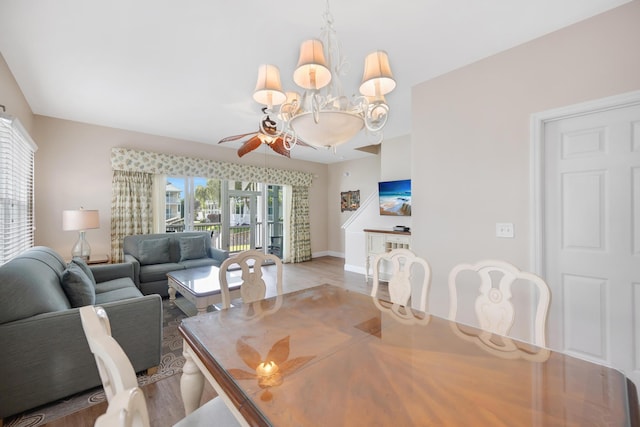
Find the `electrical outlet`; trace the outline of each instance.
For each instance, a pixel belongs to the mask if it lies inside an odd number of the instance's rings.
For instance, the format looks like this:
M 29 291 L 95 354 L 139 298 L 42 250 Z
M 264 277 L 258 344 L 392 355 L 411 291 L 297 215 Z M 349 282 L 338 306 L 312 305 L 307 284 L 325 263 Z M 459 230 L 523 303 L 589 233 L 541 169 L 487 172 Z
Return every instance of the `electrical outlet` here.
M 496 237 L 503 238 L 514 238 L 514 227 L 513 223 L 496 223 Z

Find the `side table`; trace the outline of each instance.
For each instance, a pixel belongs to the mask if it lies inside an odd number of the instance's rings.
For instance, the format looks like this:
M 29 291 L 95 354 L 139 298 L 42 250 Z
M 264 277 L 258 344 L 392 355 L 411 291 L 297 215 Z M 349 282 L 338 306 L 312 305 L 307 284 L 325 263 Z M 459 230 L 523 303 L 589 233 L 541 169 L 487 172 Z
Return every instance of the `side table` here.
M 85 262 L 89 265 L 110 263 L 110 256 L 107 254 L 98 254 L 94 255 L 91 255 L 89 259 Z

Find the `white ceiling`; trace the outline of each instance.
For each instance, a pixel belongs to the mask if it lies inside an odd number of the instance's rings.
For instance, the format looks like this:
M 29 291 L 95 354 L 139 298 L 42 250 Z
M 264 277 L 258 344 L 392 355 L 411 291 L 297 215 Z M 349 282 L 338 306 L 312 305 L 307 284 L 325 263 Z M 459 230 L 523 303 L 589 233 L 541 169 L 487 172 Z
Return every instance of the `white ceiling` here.
M 194 0 L 100 0 L 0 0 L 0 49 L 34 113 L 59 118 L 212 144 L 224 137 L 257 130 L 261 106 L 252 99 L 259 63 L 272 63 L 279 66 L 284 89 L 295 89 L 291 76 L 297 60 L 299 45 L 305 39 L 319 36 L 325 4 L 323 0 L 236 1 Z M 352 71 L 341 80 L 348 95 L 357 92 L 365 55 L 374 50 L 383 49 L 388 52 L 397 85 L 396 90 L 386 97 L 392 112 L 385 133 L 385 139 L 411 134 L 411 86 L 620 5 L 631 0 L 333 0 L 330 5 L 336 31 Z M 300 147 L 293 150 L 292 158 L 329 163 L 362 157 L 366 154 L 352 148 L 371 144 L 363 135 L 338 148 L 337 153 Z

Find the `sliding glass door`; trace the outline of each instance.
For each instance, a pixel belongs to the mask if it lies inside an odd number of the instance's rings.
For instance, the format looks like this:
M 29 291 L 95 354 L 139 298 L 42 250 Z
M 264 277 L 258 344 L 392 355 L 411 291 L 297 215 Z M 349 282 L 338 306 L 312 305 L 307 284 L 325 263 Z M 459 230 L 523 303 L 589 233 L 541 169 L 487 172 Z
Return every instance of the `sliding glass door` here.
M 282 257 L 282 243 L 284 239 L 282 192 L 282 187 L 252 182 L 228 181 L 198 177 L 168 177 L 166 185 L 165 212 L 166 232 L 183 231 L 211 231 L 213 246 L 234 253 L 250 249 L 259 249 Z

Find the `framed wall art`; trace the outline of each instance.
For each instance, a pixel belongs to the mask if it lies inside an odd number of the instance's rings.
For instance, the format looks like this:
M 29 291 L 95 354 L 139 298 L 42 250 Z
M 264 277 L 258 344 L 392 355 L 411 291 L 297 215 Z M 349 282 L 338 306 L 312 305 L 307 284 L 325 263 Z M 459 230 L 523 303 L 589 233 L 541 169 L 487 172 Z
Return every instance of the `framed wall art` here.
M 341 192 L 341 212 L 348 211 L 354 211 L 358 209 L 360 205 L 360 190 L 351 191 Z

